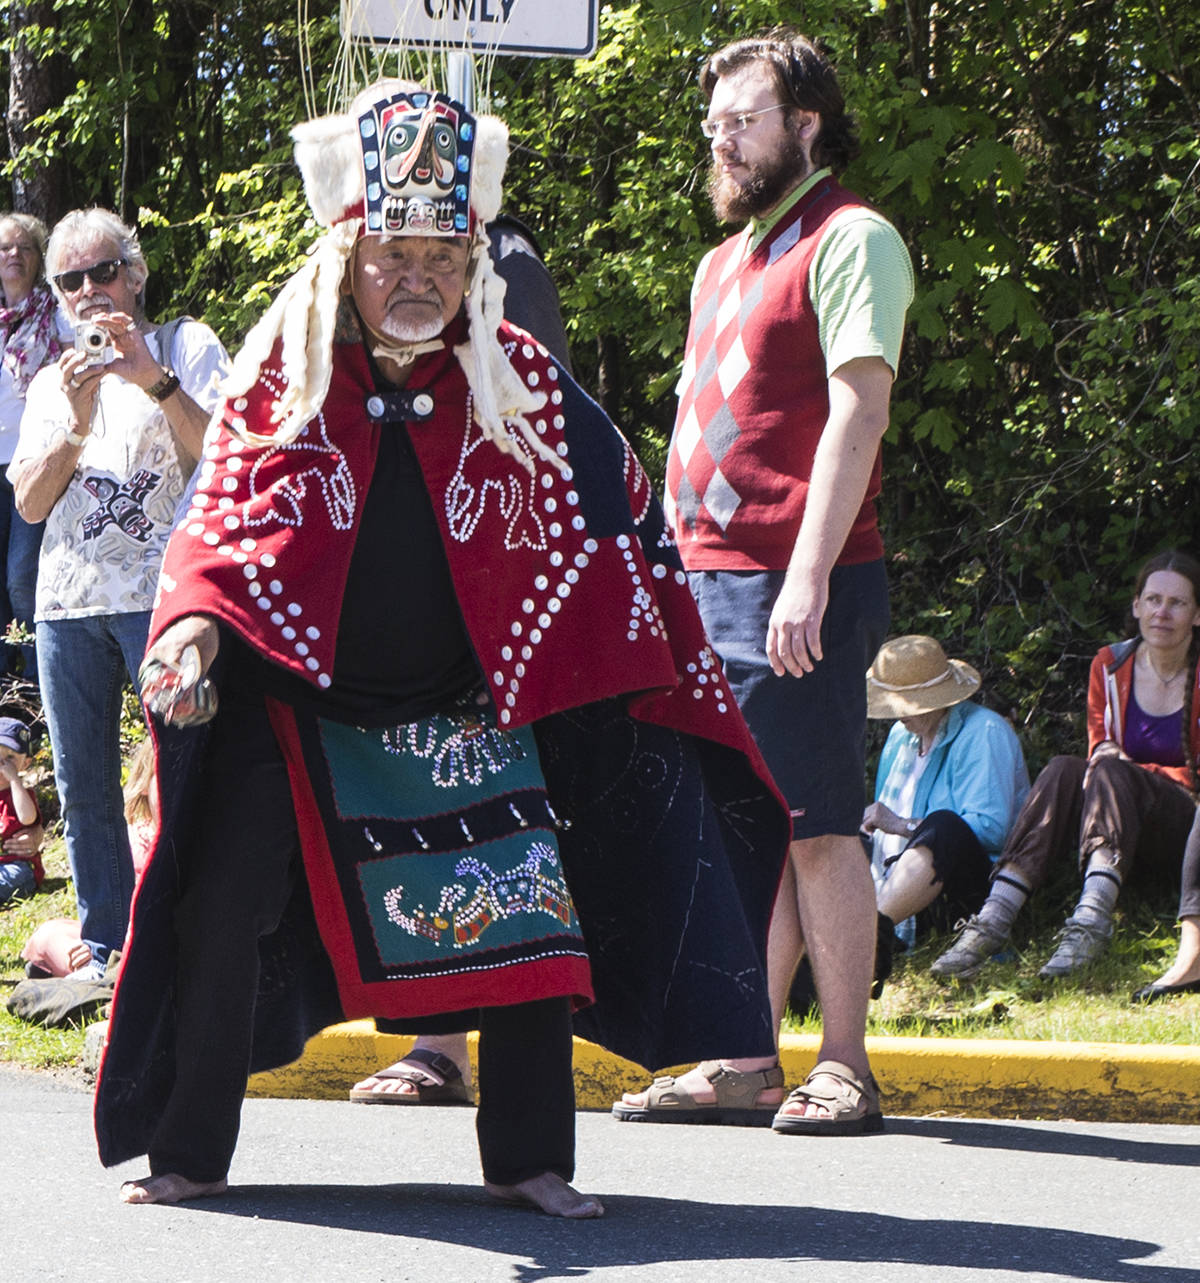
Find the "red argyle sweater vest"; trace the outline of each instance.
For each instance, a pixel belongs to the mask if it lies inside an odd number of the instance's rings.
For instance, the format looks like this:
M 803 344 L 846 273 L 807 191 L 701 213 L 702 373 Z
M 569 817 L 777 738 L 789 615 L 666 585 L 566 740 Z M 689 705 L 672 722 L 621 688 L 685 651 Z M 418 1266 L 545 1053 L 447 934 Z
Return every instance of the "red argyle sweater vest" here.
M 864 203 L 828 177 L 803 196 L 752 253 L 743 257 L 745 237 L 734 236 L 709 254 L 699 268 L 679 393 L 679 407 L 667 463 L 666 483 L 668 514 L 687 569 L 785 570 L 801 525 L 814 455 L 829 411 L 827 378 L 816 313 L 809 296 L 809 268 L 833 215 Z M 880 461 L 877 456 L 865 498 L 837 562 L 853 565 L 882 557 L 874 500 L 880 490 Z

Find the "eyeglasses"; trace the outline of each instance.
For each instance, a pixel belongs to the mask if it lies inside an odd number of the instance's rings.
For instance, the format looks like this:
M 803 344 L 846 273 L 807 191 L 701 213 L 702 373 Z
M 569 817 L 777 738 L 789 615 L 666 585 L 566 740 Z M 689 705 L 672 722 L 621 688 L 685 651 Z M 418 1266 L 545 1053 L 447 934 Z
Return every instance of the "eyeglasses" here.
M 750 112 L 740 113 L 727 117 L 701 120 L 701 133 L 707 138 L 712 139 L 722 132 L 727 138 L 744 132 L 755 117 L 787 106 L 788 104 L 778 103 L 768 107 Z
M 57 275 L 52 279 L 63 293 L 72 293 L 81 289 L 85 276 L 97 285 L 106 285 L 114 281 L 120 268 L 127 265 L 125 259 L 112 259 L 101 261 L 82 269 L 68 271 Z

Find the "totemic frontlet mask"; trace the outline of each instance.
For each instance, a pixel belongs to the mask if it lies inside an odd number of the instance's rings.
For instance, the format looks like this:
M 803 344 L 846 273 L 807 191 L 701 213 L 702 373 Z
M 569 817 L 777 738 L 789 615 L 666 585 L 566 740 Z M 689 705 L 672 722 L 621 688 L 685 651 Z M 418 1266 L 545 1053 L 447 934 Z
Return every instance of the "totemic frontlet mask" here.
M 371 105 L 358 119 L 365 182 L 365 233 L 401 235 L 466 236 L 471 230 L 470 195 L 472 158 L 475 138 L 475 119 L 462 105 L 439 93 L 403 93 Z

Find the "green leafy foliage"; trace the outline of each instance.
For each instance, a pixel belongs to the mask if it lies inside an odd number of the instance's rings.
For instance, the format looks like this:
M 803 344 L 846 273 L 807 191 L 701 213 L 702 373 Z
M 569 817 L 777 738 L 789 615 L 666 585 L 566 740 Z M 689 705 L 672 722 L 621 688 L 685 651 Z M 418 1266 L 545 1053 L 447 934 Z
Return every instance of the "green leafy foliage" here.
M 1200 426 L 1200 219 L 1200 99 L 1195 60 L 1200 18 L 1193 8 L 1146 0 L 1077 0 L 1066 7 L 997 0 L 785 5 L 760 0 L 618 0 L 601 8 L 601 48 L 587 61 L 500 59 L 493 82 L 494 107 L 509 119 L 513 141 L 507 205 L 535 228 L 559 285 L 580 379 L 637 443 L 652 471 L 660 471 L 671 426 L 693 271 L 703 252 L 721 238 L 705 193 L 707 150 L 697 126 L 704 106 L 695 78 L 706 54 L 727 41 L 790 18 L 827 42 L 860 123 L 862 150 L 846 181 L 895 219 L 911 249 L 918 281 L 887 441 L 882 516 L 892 572 L 894 631 L 927 630 L 984 669 L 987 700 L 1016 717 L 1035 768 L 1048 753 L 1079 744 L 1081 692 L 1089 655 L 1117 631 L 1137 563 L 1164 545 L 1198 546 L 1189 461 Z M 54 173 L 58 206 L 37 211 L 50 218 L 79 203 L 109 204 L 141 223 L 152 265 L 151 312 L 205 315 L 233 348 L 315 236 L 289 155 L 288 128 L 305 114 L 304 74 L 322 84 L 336 64 L 336 14 L 311 19 L 303 56 L 292 0 L 252 0 L 225 7 L 199 1 L 130 0 L 123 6 L 8 1 L 1 57 L 53 69 L 57 90 L 4 173 Z

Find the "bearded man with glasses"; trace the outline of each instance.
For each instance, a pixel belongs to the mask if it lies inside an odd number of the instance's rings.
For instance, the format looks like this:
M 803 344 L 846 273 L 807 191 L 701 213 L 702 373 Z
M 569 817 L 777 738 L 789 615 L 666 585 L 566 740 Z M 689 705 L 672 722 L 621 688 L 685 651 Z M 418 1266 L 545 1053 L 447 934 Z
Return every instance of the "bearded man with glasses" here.
M 808 1080 L 785 1102 L 777 1059 L 711 1061 L 618 1102 L 613 1111 L 624 1120 L 772 1124 L 777 1131 L 833 1135 L 882 1129 L 879 1095 L 867 1063 L 864 1037 L 876 933 L 872 882 L 857 834 L 864 807 L 866 698 L 864 674 L 888 626 L 887 587 L 874 501 L 880 490 L 880 449 L 913 281 L 908 255 L 895 227 L 834 179 L 856 155 L 855 131 L 833 69 L 818 47 L 794 30 L 779 28 L 720 50 L 705 65 L 699 82 L 709 106 L 701 131 L 711 140 L 710 198 L 721 221 L 748 224 L 703 259 L 696 275 L 676 425 L 667 465 L 667 512 L 705 625 L 742 712 L 792 812 L 794 840 L 773 915 L 768 963 L 773 1015 L 778 1025 L 801 951 L 809 953 L 824 1023 L 822 1049 Z
M 84 943 L 92 955 L 81 971 L 97 978 L 125 936 L 134 879 L 133 865 L 123 815 L 119 729 L 122 692 L 127 676 L 136 687 L 164 550 L 178 505 L 201 453 L 206 425 L 218 399 L 216 385 L 227 369 L 227 356 L 214 331 L 191 319 L 159 328 L 146 319 L 143 300 L 148 271 L 136 233 L 110 211 L 95 208 L 70 212 L 55 226 L 47 246 L 47 273 L 77 335 L 76 344 L 36 375 L 28 390 L 17 447 L 8 472 L 18 510 L 27 522 L 47 521 L 39 562 L 35 621 L 40 678 Z

